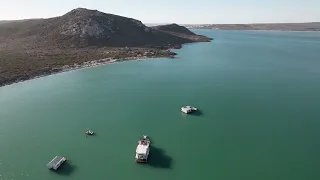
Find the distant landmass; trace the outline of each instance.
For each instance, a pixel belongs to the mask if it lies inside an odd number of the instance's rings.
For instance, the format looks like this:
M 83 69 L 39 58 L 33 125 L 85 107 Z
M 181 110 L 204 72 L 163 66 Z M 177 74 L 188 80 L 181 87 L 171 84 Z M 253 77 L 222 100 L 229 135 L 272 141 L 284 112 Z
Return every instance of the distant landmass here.
M 170 34 L 174 36 L 180 37 L 186 39 L 188 39 L 195 42 L 209 42 L 213 39 L 206 37 L 207 36 L 198 35 L 192 32 L 188 29 L 186 27 L 175 24 L 168 24 L 170 25 L 152 26 L 152 28 L 162 32 Z
M 188 24 L 190 25 L 184 25 L 188 28 L 201 29 L 211 29 L 232 30 L 269 30 L 290 31 L 320 31 L 320 22 L 312 22 L 308 23 L 283 23 L 263 24 L 202 24 L 194 25 Z
M 182 44 L 197 42 L 207 42 L 213 39 L 201 35 L 197 35 L 193 33 L 185 27 L 174 24 L 164 26 L 148 27 L 138 20 L 134 19 L 83 8 L 78 8 L 69 12 L 62 16 L 45 19 L 32 19 L 13 21 L 0 21 L 0 86 L 41 76 L 77 68 L 94 66 L 121 60 L 125 60 L 141 58 L 164 57 L 172 57 L 176 54 L 167 49 L 176 48 L 180 48 Z
M 171 23 L 145 23 L 145 25 L 150 27 L 151 26 L 157 26 L 162 25 L 173 24 Z

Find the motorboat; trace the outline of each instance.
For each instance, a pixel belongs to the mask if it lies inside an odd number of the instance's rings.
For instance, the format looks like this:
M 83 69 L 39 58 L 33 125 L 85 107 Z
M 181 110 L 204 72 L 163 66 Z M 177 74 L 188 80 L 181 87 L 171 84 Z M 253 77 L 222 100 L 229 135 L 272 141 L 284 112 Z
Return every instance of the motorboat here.
M 87 135 L 93 135 L 95 133 L 93 131 L 89 130 L 85 132 Z
M 138 163 L 146 163 L 148 159 L 150 147 L 150 139 L 148 139 L 146 135 L 143 135 L 143 139 L 142 137 L 138 142 L 138 145 L 136 149 L 136 156 L 135 156 L 137 164 Z
M 190 106 L 183 106 L 185 107 L 181 107 L 181 111 L 186 114 L 188 114 L 198 110 L 196 107 Z

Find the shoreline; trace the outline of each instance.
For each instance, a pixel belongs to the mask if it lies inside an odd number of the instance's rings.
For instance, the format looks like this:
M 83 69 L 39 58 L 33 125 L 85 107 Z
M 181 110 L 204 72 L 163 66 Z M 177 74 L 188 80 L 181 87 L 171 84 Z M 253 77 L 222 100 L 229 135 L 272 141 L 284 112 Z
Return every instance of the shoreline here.
M 62 66 L 61 68 L 57 70 L 52 72 L 48 72 L 41 75 L 35 76 L 27 79 L 21 80 L 17 80 L 12 82 L 1 84 L 0 83 L 0 88 L 23 82 L 32 80 L 48 76 L 68 72 L 84 69 L 102 66 L 119 62 L 135 60 L 153 59 L 156 58 L 175 58 L 175 55 L 169 55 L 167 56 L 145 56 L 135 57 L 117 58 L 119 59 L 113 58 L 107 58 L 89 61 L 83 62 L 82 64 L 66 65 Z
M 188 29 L 201 30 L 212 30 L 229 31 L 266 31 L 273 32 L 271 31 L 276 32 L 301 32 L 316 33 L 320 33 L 320 30 L 281 30 L 271 29 L 267 30 L 261 29 L 224 29 L 208 28 L 190 28 Z

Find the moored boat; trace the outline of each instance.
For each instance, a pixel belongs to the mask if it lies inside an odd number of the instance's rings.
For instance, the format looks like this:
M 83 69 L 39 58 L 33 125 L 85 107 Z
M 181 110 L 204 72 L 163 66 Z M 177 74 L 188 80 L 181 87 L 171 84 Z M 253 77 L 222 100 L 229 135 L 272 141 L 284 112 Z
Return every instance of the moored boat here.
M 55 158 L 50 161 L 47 165 L 48 168 L 52 170 L 56 170 L 67 160 L 66 157 L 60 156 L 56 156 Z
M 136 149 L 136 153 L 135 158 L 136 158 L 136 162 L 141 163 L 146 163 L 148 159 L 150 147 L 150 138 L 149 140 L 145 134 L 138 142 L 138 145 Z
M 95 133 L 93 131 L 89 130 L 85 132 L 87 135 L 93 135 Z
M 186 114 L 188 114 L 198 110 L 196 107 L 190 106 L 183 106 L 185 107 L 181 107 L 181 111 Z

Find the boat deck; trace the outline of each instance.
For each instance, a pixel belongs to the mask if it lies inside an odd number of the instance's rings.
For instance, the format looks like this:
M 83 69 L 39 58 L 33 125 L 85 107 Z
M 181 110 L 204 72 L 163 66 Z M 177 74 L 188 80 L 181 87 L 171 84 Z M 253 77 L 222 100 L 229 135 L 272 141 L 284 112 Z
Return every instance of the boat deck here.
M 47 165 L 47 167 L 51 168 L 56 169 L 65 161 L 66 161 L 66 158 L 61 156 L 56 156 L 55 158 L 50 161 Z
M 146 146 L 150 144 L 150 140 L 142 138 L 142 139 L 139 140 L 139 144 L 144 145 Z
M 198 110 L 196 107 L 188 106 L 183 106 L 185 107 L 181 107 L 181 111 L 185 113 L 191 113 Z

